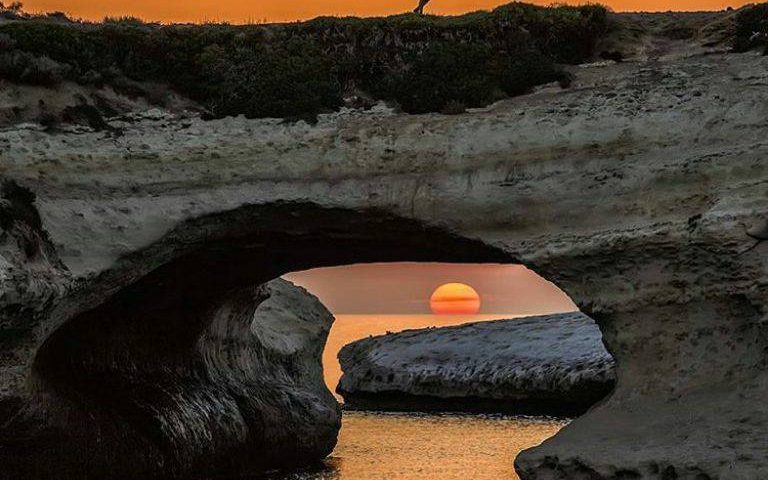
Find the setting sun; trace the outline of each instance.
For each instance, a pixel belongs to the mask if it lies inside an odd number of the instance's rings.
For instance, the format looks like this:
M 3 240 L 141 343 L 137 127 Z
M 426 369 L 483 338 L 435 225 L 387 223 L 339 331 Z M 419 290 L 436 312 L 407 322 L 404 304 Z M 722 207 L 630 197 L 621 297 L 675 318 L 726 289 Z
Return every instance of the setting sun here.
M 432 294 L 430 298 L 430 307 L 433 313 L 437 315 L 448 314 L 477 314 L 480 308 L 481 303 L 479 294 L 471 286 L 461 283 L 447 283 L 438 287 Z

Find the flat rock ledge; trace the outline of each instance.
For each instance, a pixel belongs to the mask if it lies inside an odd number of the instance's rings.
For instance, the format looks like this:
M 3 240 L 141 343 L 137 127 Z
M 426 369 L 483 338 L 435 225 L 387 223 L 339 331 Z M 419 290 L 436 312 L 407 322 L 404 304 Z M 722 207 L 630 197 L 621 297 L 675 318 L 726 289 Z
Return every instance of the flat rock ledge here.
M 600 330 L 592 319 L 580 312 L 473 323 L 458 326 L 412 330 L 360 340 L 345 346 L 338 355 L 344 373 L 336 390 L 345 398 L 345 408 L 358 409 L 493 412 L 519 414 L 541 414 L 567 416 L 580 414 L 611 392 L 615 382 L 614 361 L 603 345 Z

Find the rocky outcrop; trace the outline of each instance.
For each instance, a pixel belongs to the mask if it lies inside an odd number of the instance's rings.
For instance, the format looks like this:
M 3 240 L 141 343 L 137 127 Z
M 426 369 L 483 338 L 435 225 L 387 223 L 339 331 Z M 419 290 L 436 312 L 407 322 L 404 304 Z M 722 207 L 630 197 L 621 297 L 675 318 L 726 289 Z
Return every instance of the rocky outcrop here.
M 165 475 L 204 475 L 236 473 L 297 465 L 327 455 L 333 449 L 340 424 L 340 408 L 322 380 L 321 353 L 334 318 L 316 298 L 287 281 L 278 280 L 234 292 L 228 300 L 209 312 L 211 322 L 203 327 L 192 324 L 171 334 L 167 325 L 123 325 L 117 317 L 106 329 L 95 323 L 96 318 L 86 316 L 67 324 L 50 336 L 39 349 L 30 379 L 34 385 L 26 398 L 6 396 L 1 404 L 0 456 L 4 462 L 0 479 L 55 478 L 76 478 L 84 474 L 105 478 L 155 478 Z
M 346 407 L 357 409 L 473 411 L 524 414 L 570 415 L 581 414 L 611 391 L 614 383 L 613 360 L 603 346 L 598 326 L 586 314 L 573 313 L 474 323 L 459 326 L 413 330 L 363 339 L 345 346 L 338 354 L 343 373 L 336 391 L 344 397 Z
M 309 393 L 298 393 L 287 370 L 279 382 L 211 390 L 225 370 L 247 374 L 227 348 L 246 349 L 232 338 L 209 334 L 225 314 L 248 319 L 241 295 L 287 272 L 321 266 L 377 261 L 522 262 L 562 288 L 600 327 L 606 347 L 616 361 L 616 388 L 606 400 L 541 445 L 520 455 L 515 464 L 523 479 L 715 478 L 760 479 L 768 477 L 765 443 L 768 432 L 766 347 L 768 260 L 765 245 L 746 233 L 768 216 L 768 123 L 768 56 L 684 50 L 682 43 L 665 39 L 676 47 L 664 54 L 656 43 L 644 60 L 579 67 L 571 89 L 549 88 L 464 115 L 394 115 L 386 109 L 321 116 L 316 125 L 236 118 L 205 122 L 199 119 L 155 116 L 114 125 L 124 130 L 118 137 L 84 128 L 51 134 L 31 125 L 0 131 L 0 173 L 36 198 L 11 194 L 2 205 L 24 205 L 10 227 L 3 226 L 0 311 L 0 351 L 1 478 L 11 461 L 33 470 L 27 478 L 65 478 L 64 472 L 98 441 L 89 470 L 108 469 L 112 475 L 145 473 L 187 476 L 197 466 L 226 471 L 275 463 L 284 458 L 319 458 L 330 449 L 337 418 Z M 282 420 L 277 440 L 269 434 L 271 418 L 316 419 L 313 430 L 305 420 Z M 34 239 L 45 254 L 28 255 L 22 239 Z M 206 361 L 218 350 L 229 365 L 216 369 Z M 23 456 L 37 445 L 51 456 Z M 125 409 L 123 399 L 139 399 L 139 409 Z M 270 365 L 274 356 L 264 356 L 256 365 Z

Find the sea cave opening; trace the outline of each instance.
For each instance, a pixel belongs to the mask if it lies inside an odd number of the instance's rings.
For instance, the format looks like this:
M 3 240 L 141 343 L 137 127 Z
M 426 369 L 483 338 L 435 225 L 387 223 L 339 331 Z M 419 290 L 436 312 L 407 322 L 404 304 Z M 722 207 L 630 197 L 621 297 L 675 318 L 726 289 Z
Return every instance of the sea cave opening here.
M 302 478 L 315 479 L 330 473 L 339 478 L 387 478 L 416 471 L 445 478 L 457 478 L 483 458 L 483 471 L 476 471 L 477 479 L 517 478 L 509 460 L 525 449 L 538 445 L 610 392 L 613 386 L 613 361 L 602 345 L 599 329 L 560 288 L 519 263 L 392 262 L 343 265 L 293 272 L 281 277 L 317 296 L 334 317 L 323 354 L 323 374 L 327 386 L 343 406 L 342 426 L 337 446 L 319 472 L 306 472 Z
M 96 277 L 61 306 L 36 355 L 29 384 L 39 401 L 37 409 L 27 414 L 43 417 L 50 426 L 44 433 L 30 427 L 27 437 L 46 435 L 45 450 L 28 450 L 37 463 L 15 458 L 9 469 L 54 465 L 61 479 L 69 472 L 81 472 L 85 461 L 89 472 L 105 472 L 104 478 L 128 477 L 161 478 L 169 475 L 191 478 L 251 473 L 314 464 L 334 451 L 341 419 L 339 403 L 321 384 L 334 374 L 321 371 L 319 361 L 332 317 L 321 303 L 279 276 L 308 287 L 334 310 L 334 300 L 322 291 L 323 275 L 348 276 L 353 269 L 431 269 L 470 268 L 514 272 L 551 290 L 567 311 L 576 306 L 556 287 L 521 265 L 512 252 L 456 233 L 443 226 L 433 226 L 374 210 L 358 211 L 301 203 L 278 203 L 243 207 L 185 222 L 146 249 L 122 259 L 115 268 Z M 326 356 L 347 340 L 356 322 L 337 309 L 339 331 L 333 331 L 331 349 L 325 349 L 326 366 L 333 366 Z M 416 323 L 378 325 L 390 331 L 417 326 L 436 327 L 417 319 Z M 455 418 L 437 417 L 457 431 L 464 429 Z M 431 436 L 429 419 L 420 416 L 422 434 Z M 406 438 L 393 429 L 389 438 L 393 445 Z M 16 430 L 35 424 L 20 415 Z M 376 431 L 382 425 L 362 423 L 363 431 Z M 521 314 L 517 312 L 494 312 L 496 317 Z M 522 437 L 532 446 L 530 428 Z M 328 330 L 317 329 L 318 322 L 327 322 Z M 447 323 L 463 323 L 456 316 Z M 553 339 L 553 350 L 563 339 Z M 488 428 L 503 436 L 494 424 Z M 375 327 L 362 333 L 378 333 Z M 485 355 L 494 350 L 486 344 Z M 346 466 L 355 461 L 346 456 Z M 532 426 L 531 419 L 519 421 Z

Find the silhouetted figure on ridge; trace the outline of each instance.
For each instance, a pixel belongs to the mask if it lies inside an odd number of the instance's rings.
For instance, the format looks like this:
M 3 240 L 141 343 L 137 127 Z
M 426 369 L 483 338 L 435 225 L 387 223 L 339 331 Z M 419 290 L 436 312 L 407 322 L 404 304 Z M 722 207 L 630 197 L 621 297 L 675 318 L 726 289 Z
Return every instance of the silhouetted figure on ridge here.
M 418 6 L 414 9 L 414 13 L 421 14 L 423 14 L 424 7 L 428 4 L 430 0 L 419 0 L 419 2 Z

